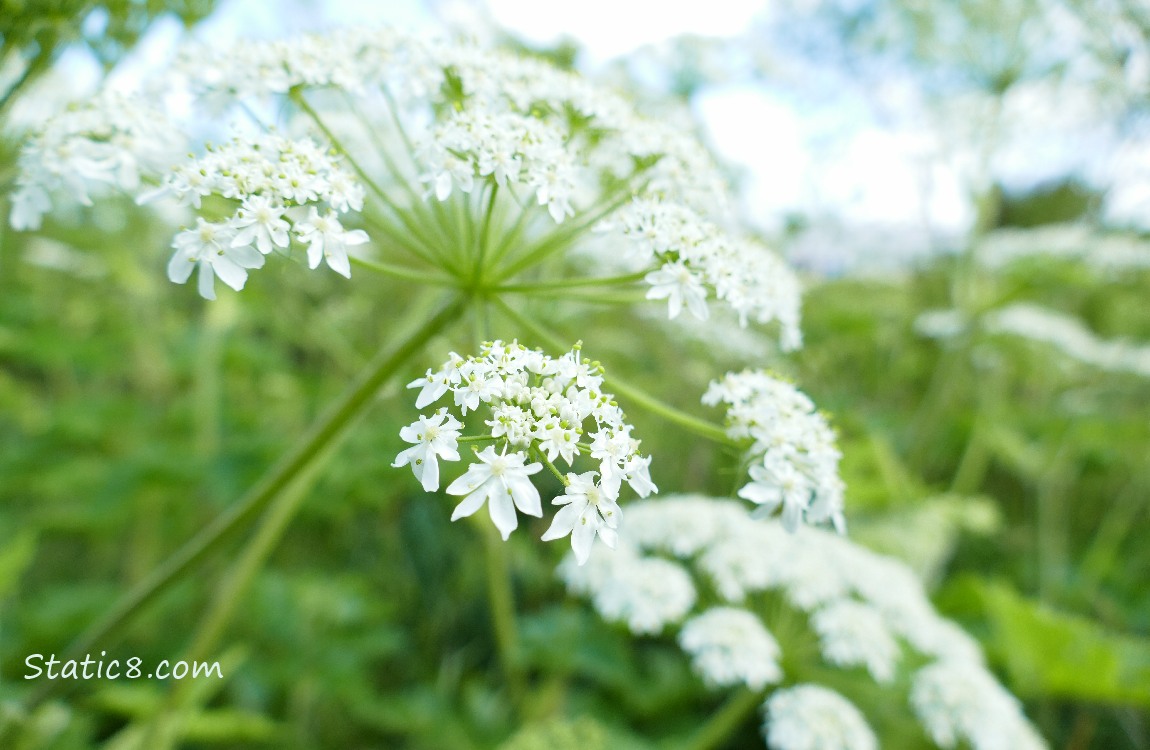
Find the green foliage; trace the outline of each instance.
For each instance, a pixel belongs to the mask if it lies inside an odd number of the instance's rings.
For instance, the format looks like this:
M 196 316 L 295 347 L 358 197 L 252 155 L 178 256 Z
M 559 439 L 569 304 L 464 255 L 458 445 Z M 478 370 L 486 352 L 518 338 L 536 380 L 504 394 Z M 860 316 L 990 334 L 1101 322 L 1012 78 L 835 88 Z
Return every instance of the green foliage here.
M 1018 694 L 1026 698 L 1045 696 L 1108 704 L 1150 706 L 1150 639 L 1115 632 L 1088 618 L 1064 612 L 1022 596 L 1009 585 L 974 577 L 957 579 L 948 586 L 941 599 L 955 609 L 980 619 L 986 629 L 984 641 L 991 656 L 1002 664 Z

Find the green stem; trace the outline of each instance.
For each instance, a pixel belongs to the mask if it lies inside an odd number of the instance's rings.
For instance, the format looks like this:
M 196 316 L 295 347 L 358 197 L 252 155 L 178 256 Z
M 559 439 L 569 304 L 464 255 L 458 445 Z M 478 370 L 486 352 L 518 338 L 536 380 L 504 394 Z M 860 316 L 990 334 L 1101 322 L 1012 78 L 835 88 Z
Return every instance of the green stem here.
M 565 487 L 570 485 L 570 482 L 564 474 L 560 472 L 556 466 L 539 449 L 532 445 L 531 450 L 536 456 Z
M 525 694 L 525 677 L 520 664 L 520 649 L 513 590 L 511 584 L 511 573 L 506 551 L 506 544 L 499 538 L 497 529 L 477 514 L 472 519 L 480 528 L 484 546 L 484 558 L 488 597 L 491 609 L 491 617 L 500 664 L 512 704 L 519 707 Z
M 604 384 L 607 388 L 666 420 L 679 425 L 701 436 L 721 444 L 736 447 L 740 444 L 729 437 L 724 429 L 708 421 L 682 411 L 651 396 L 641 389 L 614 376 L 604 375 Z M 518 313 L 498 297 L 493 297 L 494 301 L 509 318 L 551 347 L 560 350 L 566 349 L 562 339 L 539 324 Z
M 607 200 L 611 195 L 604 196 L 603 207 L 580 221 L 573 221 L 561 227 L 544 238 L 533 248 L 508 267 L 499 271 L 498 278 L 512 278 L 525 269 L 545 259 L 548 255 L 561 249 L 570 243 L 577 236 L 626 203 L 631 197 L 631 192 L 618 189 L 622 194 L 614 200 Z
M 501 285 L 494 288 L 493 292 L 520 292 L 530 294 L 540 290 L 560 290 L 591 286 L 603 286 L 624 285 L 643 280 L 651 269 L 624 275 L 609 277 L 596 277 L 542 281 L 530 283 Z
M 530 218 L 536 214 L 536 207 L 529 203 L 525 205 L 519 201 L 511 184 L 508 182 L 507 189 L 514 203 L 518 208 L 518 216 L 509 231 L 505 232 L 490 258 L 490 263 L 493 268 L 497 267 L 512 249 L 529 222 Z
M 761 693 L 742 688 L 728 699 L 687 742 L 682 750 L 710 750 L 724 746 L 734 732 L 742 726 L 756 707 L 762 703 L 763 697 Z
M 365 368 L 359 377 L 294 446 L 238 501 L 223 512 L 166 560 L 147 577 L 122 596 L 104 616 L 86 630 L 65 649 L 66 658 L 80 657 L 98 646 L 106 648 L 114 644 L 129 621 L 219 547 L 236 532 L 245 527 L 310 466 L 320 452 L 343 435 L 354 419 L 375 396 L 380 386 L 397 372 L 432 337 L 460 316 L 464 308 L 464 300 L 454 298 L 393 350 L 385 347 Z M 31 697 L 29 707 L 37 705 L 51 695 L 63 681 L 49 681 L 46 687 Z
M 307 101 L 299 89 L 293 89 L 289 94 L 291 98 L 310 118 L 332 144 L 344 157 L 372 192 L 390 209 L 412 236 L 416 239 L 433 255 L 438 255 L 435 251 L 437 244 L 423 232 L 421 227 L 408 216 L 406 211 L 397 205 L 349 152 L 341 144 L 337 136 L 331 131 L 315 109 Z
M 438 274 L 428 274 L 415 269 L 397 265 L 368 260 L 354 256 L 350 256 L 350 260 L 354 264 L 379 273 L 396 278 L 414 281 L 425 284 L 441 286 L 457 286 L 457 280 L 450 277 Z
M 474 284 L 479 285 L 483 278 L 483 265 L 488 249 L 492 219 L 498 197 L 499 186 L 497 182 L 492 186 L 488 196 L 487 204 L 479 234 L 478 248 L 472 277 Z
M 459 269 L 452 263 L 411 241 L 406 238 L 406 231 L 397 226 L 380 213 L 369 213 L 365 211 L 361 215 L 368 226 L 374 232 L 379 231 L 390 241 L 413 256 L 433 266 L 441 266 L 456 275 L 460 275 Z M 378 238 L 373 237 L 373 241 L 378 241 Z
M 638 289 L 628 293 L 631 290 L 625 290 L 621 292 L 599 291 L 565 290 L 558 288 L 546 288 L 538 290 L 522 290 L 511 293 L 521 294 L 525 296 L 567 300 L 598 304 L 619 305 L 635 305 L 647 302 L 647 297 Z
M 414 169 L 417 170 L 421 167 L 415 157 L 417 150 L 405 127 L 400 116 L 398 104 L 386 86 L 381 86 L 380 91 L 386 103 L 390 118 L 405 147 L 409 159 Z M 449 226 L 449 217 L 445 208 L 439 200 L 430 200 L 425 203 L 430 206 L 429 211 L 437 217 L 438 225 L 443 231 L 444 236 L 448 236 L 445 228 Z
M 329 443 L 289 486 L 282 491 L 264 513 L 254 534 L 249 540 L 218 591 L 208 612 L 201 620 L 185 657 L 186 661 L 205 661 L 209 659 L 234 616 L 253 580 L 279 542 L 327 461 L 338 447 L 340 440 L 336 439 Z M 184 714 L 191 706 L 195 693 L 195 681 L 179 681 L 168 694 L 163 707 L 151 721 L 142 739 L 141 747 L 150 750 L 163 750 L 174 745 L 181 737 Z
M 614 376 L 605 376 L 604 384 L 613 391 L 650 412 L 716 443 L 739 448 L 741 444 L 729 437 L 723 428 L 704 419 L 694 416 L 651 396 L 637 387 Z

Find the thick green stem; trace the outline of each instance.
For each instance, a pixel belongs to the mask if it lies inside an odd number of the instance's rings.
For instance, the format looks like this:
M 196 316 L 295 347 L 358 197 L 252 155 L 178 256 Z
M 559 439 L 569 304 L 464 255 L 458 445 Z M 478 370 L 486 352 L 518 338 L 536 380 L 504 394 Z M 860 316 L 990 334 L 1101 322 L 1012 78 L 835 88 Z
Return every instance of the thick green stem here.
M 342 436 L 354 419 L 375 396 L 381 385 L 396 373 L 433 336 L 461 315 L 465 301 L 454 298 L 394 349 L 384 349 L 369 363 L 360 376 L 297 443 L 237 502 L 226 510 L 123 596 L 104 616 L 85 631 L 65 650 L 66 658 L 77 658 L 99 646 L 104 649 L 113 644 L 129 621 L 238 531 L 244 528 L 309 467 L 326 447 Z M 37 705 L 50 695 L 62 681 L 49 681 L 47 686 L 31 698 L 30 705 Z
M 208 611 L 201 620 L 184 659 L 191 662 L 207 661 L 211 657 L 227 627 L 234 617 L 252 581 L 280 540 L 302 502 L 307 496 L 322 468 L 339 445 L 338 439 L 329 444 L 322 452 L 272 503 L 261 518 L 254 534 L 246 544 L 240 556 L 227 575 Z M 184 716 L 193 707 L 196 690 L 195 681 L 185 680 L 176 683 L 160 711 L 154 717 L 144 733 L 140 744 L 141 750 L 164 750 L 175 745 L 181 736 Z
M 480 285 L 484 276 L 484 262 L 487 256 L 492 220 L 498 197 L 499 187 L 497 183 L 492 186 L 487 199 L 487 204 L 479 235 L 478 246 L 472 278 L 475 285 Z
M 506 544 L 499 536 L 497 530 L 484 518 L 477 515 L 471 517 L 479 528 L 484 544 L 484 559 L 489 603 L 491 608 L 491 617 L 500 664 L 513 706 L 520 706 L 525 693 L 525 679 L 519 655 L 519 638 Z
M 743 688 L 730 697 L 687 742 L 682 750 L 710 750 L 723 746 L 733 733 L 741 727 L 755 708 L 762 703 L 763 697 L 761 693 Z

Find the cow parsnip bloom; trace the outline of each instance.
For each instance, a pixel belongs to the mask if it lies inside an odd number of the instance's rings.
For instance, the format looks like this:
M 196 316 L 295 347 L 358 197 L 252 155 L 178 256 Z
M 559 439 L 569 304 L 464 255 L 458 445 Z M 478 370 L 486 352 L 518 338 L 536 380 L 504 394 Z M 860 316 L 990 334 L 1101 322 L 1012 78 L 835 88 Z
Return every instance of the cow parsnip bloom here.
M 737 685 L 766 693 L 764 734 L 770 748 L 874 748 L 877 743 L 864 715 L 848 698 L 810 681 L 830 668 L 843 669 L 840 691 L 856 683 L 865 694 L 889 690 L 889 705 L 902 704 L 940 748 L 952 748 L 962 740 L 981 750 L 999 747 L 1044 747 L 1015 700 L 986 670 L 979 645 L 956 625 L 936 614 L 918 578 L 906 565 L 868 550 L 835 533 L 805 525 L 790 533 L 778 522 L 756 520 L 740 503 L 691 494 L 631 503 L 620 527 L 620 546 L 615 552 L 594 551 L 585 567 L 568 557 L 557 571 L 571 593 L 587 598 L 605 620 L 624 623 L 636 636 L 673 632 L 705 684 L 713 689 Z M 816 643 L 819 659 L 812 662 L 807 648 Z M 911 697 L 896 692 L 909 681 Z M 809 635 L 796 635 L 796 628 L 809 629 Z
M 650 299 L 664 306 L 669 319 L 686 312 L 703 321 L 719 303 L 740 325 L 773 325 L 784 350 L 799 346 L 799 281 L 773 251 L 740 230 L 723 175 L 692 131 L 662 117 L 646 117 L 624 96 L 542 61 L 455 38 L 430 37 L 386 29 L 344 29 L 279 41 L 255 41 L 223 48 L 195 44 L 147 86 L 193 96 L 193 116 L 151 118 L 108 93 L 75 112 L 64 114 L 26 149 L 13 221 L 31 228 L 47 205 L 46 189 L 76 173 L 86 177 L 72 189 L 84 201 L 88 182 L 114 182 L 142 202 L 167 201 L 194 213 L 194 224 L 176 232 L 168 265 L 169 280 L 185 284 L 198 269 L 198 292 L 213 300 L 216 278 L 241 291 L 257 270 L 298 252 L 311 270 L 323 265 L 349 279 L 356 265 L 404 281 L 456 289 L 483 320 L 490 308 L 514 314 L 516 294 L 638 304 Z M 580 452 L 599 464 L 592 471 L 565 472 L 559 512 L 546 537 L 569 536 L 582 560 L 596 538 L 613 545 L 620 512 L 615 504 L 625 483 L 641 497 L 655 491 L 648 465 L 626 428 L 601 404 L 568 405 L 600 426 L 581 439 L 578 424 L 563 413 L 547 422 L 535 404 L 504 395 L 506 374 L 458 357 L 423 380 L 416 407 L 424 408 L 449 390 L 460 418 L 488 403 L 496 407 L 488 435 L 508 450 L 499 461 L 571 464 Z M 788 523 L 841 519 L 841 487 L 810 461 L 831 453 L 804 444 L 779 462 L 777 449 L 766 449 L 743 494 L 767 509 L 781 507 Z M 449 454 L 426 444 L 403 454 L 423 485 L 438 488 L 438 471 Z M 180 133 L 204 132 L 204 113 L 213 122 L 234 122 L 232 135 L 216 145 Z M 155 166 L 175 140 L 191 155 L 163 173 Z M 501 501 L 495 508 L 505 535 L 514 516 Z M 471 508 L 477 496 L 468 491 L 463 508 Z M 493 494 L 488 478 L 471 477 Z M 523 495 L 519 513 L 535 507 Z
M 709 686 L 726 687 L 741 684 L 756 690 L 782 680 L 782 670 L 778 663 L 780 652 L 779 645 L 757 616 L 747 611 L 733 607 L 715 607 L 685 622 L 679 636 L 680 647 L 691 656 L 693 665 Z
M 50 120 L 22 147 L 18 160 L 19 173 L 11 200 L 10 224 L 16 230 L 35 230 L 41 226 L 42 217 L 52 209 L 55 197 L 90 206 L 93 202 L 92 195 L 113 192 L 134 195 L 143 183 L 143 177 L 157 174 L 179 156 L 185 143 L 185 136 L 164 111 L 143 98 L 106 89 L 85 102 L 73 106 Z
M 169 117 L 150 114 L 109 93 L 56 120 L 26 148 L 11 220 L 17 228 L 33 228 L 50 205 L 49 191 L 66 188 L 83 202 L 92 183 L 108 182 L 152 200 L 165 194 L 196 210 L 206 222 L 233 230 L 236 247 L 250 244 L 265 256 L 307 247 L 307 266 L 326 265 L 347 277 L 358 254 L 407 279 L 431 276 L 464 289 L 507 292 L 543 261 L 566 256 L 568 268 L 596 277 L 609 258 L 630 257 L 629 282 L 654 300 L 665 300 L 670 318 L 685 309 L 705 319 L 714 300 L 728 304 L 742 323 L 777 323 L 785 347 L 798 346 L 799 283 L 773 252 L 738 233 L 724 177 L 694 134 L 660 118 L 645 118 L 625 97 L 542 61 L 487 48 L 465 40 L 428 37 L 386 29 L 344 29 L 279 41 L 253 41 L 224 48 L 195 44 L 148 84 L 157 89 L 191 92 L 199 106 L 187 129 L 202 123 L 202 115 L 244 123 L 232 140 L 213 148 L 185 139 Z M 175 161 L 172 143 L 196 155 L 163 176 L 159 169 Z M 240 274 L 232 272 L 230 286 L 240 289 Z M 180 270 L 170 277 L 179 283 L 190 275 Z M 197 259 L 203 273 L 212 274 L 212 265 Z M 239 263 L 245 274 L 259 266 Z M 185 239 L 175 246 L 186 257 Z
M 711 383 L 702 400 L 708 405 L 726 404 L 727 433 L 733 439 L 746 445 L 751 481 L 738 490 L 738 495 L 756 504 L 755 516 L 770 516 L 780 509 L 783 525 L 790 531 L 796 530 L 801 522 L 817 523 L 828 521 L 840 532 L 844 531 L 843 500 L 845 486 L 838 473 L 840 455 L 833 430 L 808 397 L 791 384 L 758 370 L 748 370 L 729 374 Z
M 481 434 L 461 437 L 462 424 L 446 408 L 403 429 L 400 437 L 418 445 L 399 454 L 395 466 L 410 465 L 426 491 L 438 489 L 439 469 L 437 459 L 460 461 L 456 448 L 460 439 L 494 442 L 475 454 L 478 461 L 446 488 L 449 494 L 465 496 L 453 513 L 452 520 L 474 514 L 486 501 L 492 519 L 505 540 L 518 525 L 516 511 L 541 517 L 540 495 L 529 478 L 547 465 L 565 486 L 565 493 L 551 501 L 561 507 L 543 538 L 549 540 L 570 536 L 575 556 L 584 563 L 596 537 L 614 548 L 621 511 L 617 503 L 624 482 L 642 498 L 657 490 L 649 475 L 650 458 L 639 453 L 639 444 L 613 396 L 603 391 L 603 367 L 598 363 L 583 360 L 580 345 L 556 358 L 516 342 L 486 342 L 478 355 L 465 357 L 452 353 L 442 366 L 409 383 L 409 388 L 418 390 L 417 409 L 433 404 L 449 394 L 464 421 L 469 414 L 482 410 L 489 414 Z M 558 471 L 556 461 L 572 467 L 581 455 L 598 468 L 578 473 Z
M 775 692 L 765 704 L 764 735 L 768 746 L 774 750 L 878 750 L 878 741 L 859 709 L 839 693 L 820 685 L 802 684 Z

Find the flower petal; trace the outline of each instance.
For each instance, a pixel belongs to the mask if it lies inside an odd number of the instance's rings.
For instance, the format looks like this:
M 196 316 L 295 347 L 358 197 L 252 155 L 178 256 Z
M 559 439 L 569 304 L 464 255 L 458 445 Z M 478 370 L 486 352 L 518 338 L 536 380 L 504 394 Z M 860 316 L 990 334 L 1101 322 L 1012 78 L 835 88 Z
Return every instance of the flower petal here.
M 542 541 L 551 541 L 571 534 L 585 506 L 580 507 L 580 503 L 572 503 L 564 506 L 555 514 L 552 524 L 541 538 Z
M 496 482 L 491 482 L 492 487 L 489 495 L 490 499 L 488 505 L 491 518 L 501 533 L 502 537 L 506 542 L 511 532 L 518 526 L 517 515 L 510 495 Z

